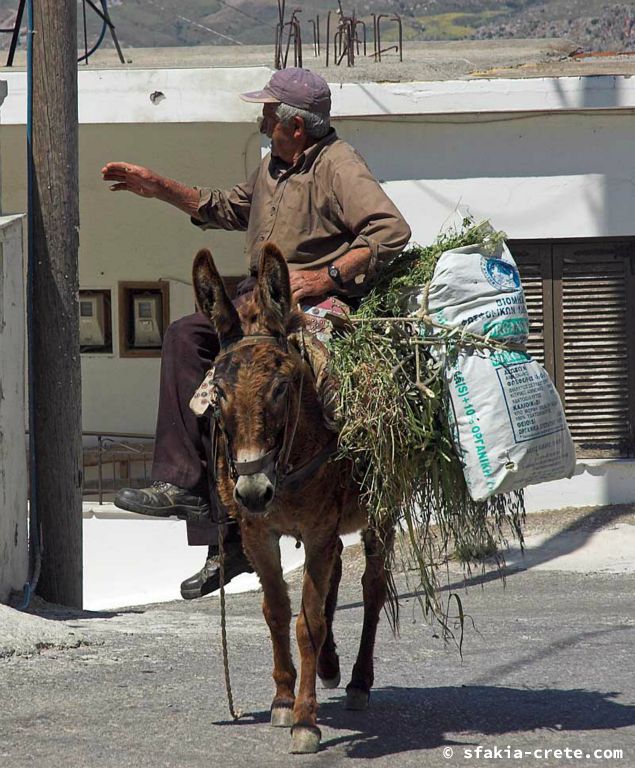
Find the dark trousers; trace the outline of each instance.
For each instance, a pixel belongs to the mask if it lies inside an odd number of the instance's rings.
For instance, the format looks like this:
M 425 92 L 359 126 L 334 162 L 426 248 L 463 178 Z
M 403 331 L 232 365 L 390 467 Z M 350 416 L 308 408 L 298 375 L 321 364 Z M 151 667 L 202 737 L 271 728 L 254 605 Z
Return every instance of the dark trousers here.
M 207 465 L 210 449 L 209 415 L 198 418 L 189 407 L 190 399 L 211 367 L 219 349 L 218 339 L 208 318 L 198 312 L 175 321 L 168 328 L 163 339 L 159 401 L 152 472 L 152 479 L 168 482 L 210 499 L 210 519 L 188 524 L 188 544 L 193 545 L 218 545 L 219 522 L 225 518 L 224 511 L 219 509 L 214 493 L 210 493 Z M 238 536 L 238 526 L 232 523 L 226 527 L 224 541 L 235 540 Z

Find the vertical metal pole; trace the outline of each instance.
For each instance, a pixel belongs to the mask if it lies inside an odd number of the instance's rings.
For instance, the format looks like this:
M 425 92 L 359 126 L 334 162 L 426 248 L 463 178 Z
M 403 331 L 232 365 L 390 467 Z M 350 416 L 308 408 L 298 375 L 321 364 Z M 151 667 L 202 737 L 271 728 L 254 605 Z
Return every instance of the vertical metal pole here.
M 297 57 L 297 62 L 296 66 L 302 68 L 303 64 L 302 61 L 302 49 L 301 30 L 299 20 L 296 19 L 295 24 L 295 47 L 297 52 L 296 59 Z
M 84 43 L 85 58 L 84 59 L 85 65 L 88 65 L 88 53 L 87 30 L 86 3 L 86 0 L 82 0 L 83 29 Z
M 371 14 L 373 21 L 373 52 L 374 60 L 377 61 L 377 17 L 375 13 Z
M 29 473 L 28 488 L 29 498 L 29 579 L 24 588 L 24 601 L 21 608 L 26 609 L 37 586 L 41 572 L 42 550 L 38 512 L 37 487 L 37 464 L 34 416 L 36 410 L 34 384 L 35 375 L 34 350 L 34 273 L 35 269 L 34 230 L 34 171 L 32 130 L 33 114 L 33 1 L 29 0 L 27 7 L 27 103 L 26 132 L 27 156 L 27 244 L 28 251 L 27 264 L 27 357 L 28 381 Z M 20 11 L 24 10 L 23 3 Z
M 19 34 L 25 7 L 26 0 L 20 0 L 16 17 L 14 30 L 12 35 L 8 57 L 6 67 L 12 67 L 19 36 Z
M 281 45 L 280 41 L 281 37 L 281 32 L 280 27 L 281 26 L 277 25 L 275 31 L 275 39 L 274 62 L 274 68 L 277 70 L 281 69 Z
M 283 68 L 287 67 L 288 56 L 291 42 L 292 32 L 293 27 L 292 22 L 288 22 L 289 30 L 287 41 L 283 63 Z
M 99 504 L 101 505 L 103 502 L 103 465 L 102 461 L 103 457 L 103 453 L 102 435 L 98 435 L 98 490 Z

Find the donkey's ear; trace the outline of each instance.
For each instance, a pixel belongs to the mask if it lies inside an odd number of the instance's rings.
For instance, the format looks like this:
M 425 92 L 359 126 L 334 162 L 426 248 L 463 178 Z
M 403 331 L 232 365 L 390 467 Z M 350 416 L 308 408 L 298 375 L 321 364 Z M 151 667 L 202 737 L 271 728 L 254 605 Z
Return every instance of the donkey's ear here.
M 222 280 L 214 263 L 212 255 L 208 249 L 201 249 L 195 257 L 193 265 L 193 282 L 196 301 L 199 308 L 212 322 L 216 329 L 222 347 L 226 343 L 242 335 L 241 325 L 237 311 L 229 298 Z
M 266 318 L 272 330 L 281 330 L 285 328 L 287 319 L 291 309 L 292 300 L 288 266 L 282 254 L 276 245 L 271 242 L 266 242 L 260 256 L 258 272 L 258 293 L 261 306 L 265 312 Z

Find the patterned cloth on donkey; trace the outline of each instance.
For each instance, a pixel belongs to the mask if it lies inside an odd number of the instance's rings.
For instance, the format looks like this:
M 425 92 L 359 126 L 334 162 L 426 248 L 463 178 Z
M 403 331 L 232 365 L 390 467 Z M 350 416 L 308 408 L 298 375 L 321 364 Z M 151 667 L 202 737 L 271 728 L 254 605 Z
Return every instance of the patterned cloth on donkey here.
M 325 423 L 330 430 L 337 431 L 335 413 L 337 402 L 337 383 L 330 370 L 330 353 L 326 345 L 335 332 L 346 326 L 350 308 L 340 297 L 330 297 L 315 304 L 302 303 L 301 308 L 305 315 L 305 328 L 303 332 L 292 334 L 288 339 L 306 359 L 315 377 L 317 393 L 323 408 Z M 207 373 L 203 381 L 190 400 L 190 409 L 198 416 L 204 415 L 212 403 L 214 368 L 212 367 Z

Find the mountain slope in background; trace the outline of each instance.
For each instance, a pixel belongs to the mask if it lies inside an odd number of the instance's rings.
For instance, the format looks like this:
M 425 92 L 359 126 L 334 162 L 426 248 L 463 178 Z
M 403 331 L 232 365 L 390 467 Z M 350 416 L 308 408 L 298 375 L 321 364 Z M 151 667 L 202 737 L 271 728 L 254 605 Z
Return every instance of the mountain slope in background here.
M 578 43 L 584 50 L 595 51 L 626 51 L 635 49 L 635 4 L 599 2 L 595 4 L 591 2 L 580 3 L 575 0 L 555 0 L 554 2 L 538 4 L 511 16 L 507 19 L 484 25 L 477 30 L 474 35 L 477 39 L 492 38 L 536 38 L 565 37 Z
M 372 13 L 399 14 L 402 18 L 405 40 L 450 40 L 465 39 L 567 37 L 575 41 L 585 50 L 627 50 L 635 48 L 635 3 L 611 3 L 606 0 L 551 0 L 547 2 L 532 0 L 510 0 L 501 3 L 494 0 L 363 0 L 354 4 L 348 0 L 341 0 L 345 14 L 356 11 L 357 17 L 366 21 L 369 41 L 372 37 Z M 123 48 L 144 47 L 251 44 L 273 44 L 278 12 L 276 0 L 110 0 L 108 7 Z M 320 16 L 320 40 L 325 40 L 327 12 L 331 9 L 331 37 L 336 21 L 334 0 L 307 0 L 301 4 L 289 3 L 286 19 L 294 7 L 302 7 L 300 16 L 304 46 L 313 44 L 313 27 L 308 20 Z M 10 27 L 14 22 L 19 0 L 0 0 L 0 28 Z M 101 22 L 87 4 L 86 18 L 89 46 L 97 39 Z M 396 25 L 385 19 L 382 28 L 382 40 L 395 39 Z M 78 2 L 79 47 L 84 48 L 82 3 Z M 7 48 L 11 39 L 8 33 L 0 36 L 0 47 Z M 108 34 L 103 45 L 112 45 Z

